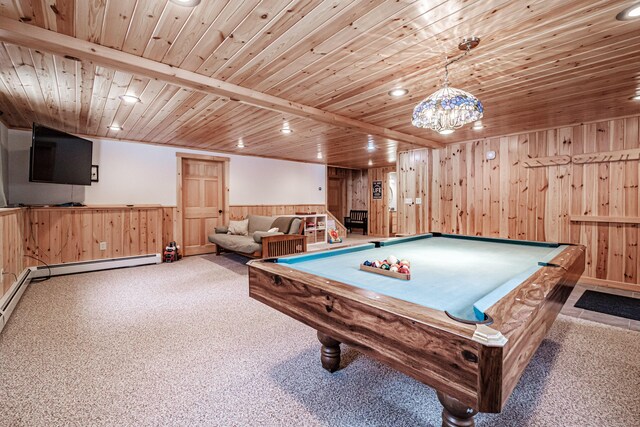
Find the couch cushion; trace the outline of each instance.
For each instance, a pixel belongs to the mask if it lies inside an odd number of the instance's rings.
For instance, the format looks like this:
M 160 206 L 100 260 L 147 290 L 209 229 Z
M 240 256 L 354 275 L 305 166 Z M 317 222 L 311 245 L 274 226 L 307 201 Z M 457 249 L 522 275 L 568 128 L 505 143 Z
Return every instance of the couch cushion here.
M 228 227 L 228 233 L 232 235 L 239 235 L 246 236 L 249 234 L 248 229 L 248 222 L 250 222 L 246 219 L 237 221 L 231 220 Z
M 248 215 L 249 222 L 248 231 L 249 236 L 252 236 L 255 231 L 266 231 L 270 229 L 274 219 L 274 218 L 270 216 Z
M 252 236 L 246 236 L 223 234 L 217 234 L 213 233 L 208 236 L 209 241 L 228 250 L 247 254 L 251 254 L 257 251 L 262 251 L 262 245 L 255 242 Z
M 291 225 L 287 234 L 297 234 L 299 233 L 300 225 L 302 221 L 301 219 L 296 217 L 291 223 Z
M 272 224 L 271 227 L 276 227 L 281 231 L 284 233 L 289 231 L 291 223 L 294 218 L 295 217 L 289 217 L 281 216 L 283 217 L 278 217 L 274 219 Z
M 262 243 L 262 238 L 264 237 L 278 235 L 282 235 L 285 233 L 279 232 L 257 231 L 253 233 L 253 238 L 256 243 Z

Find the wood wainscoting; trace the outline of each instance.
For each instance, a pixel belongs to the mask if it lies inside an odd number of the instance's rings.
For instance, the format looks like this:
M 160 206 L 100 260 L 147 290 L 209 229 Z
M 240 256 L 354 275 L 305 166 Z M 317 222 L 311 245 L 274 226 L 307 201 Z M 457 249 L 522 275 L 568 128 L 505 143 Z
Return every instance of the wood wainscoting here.
M 230 219 L 235 220 L 247 218 L 248 215 L 262 215 L 266 216 L 289 215 L 293 215 L 297 212 L 314 213 L 325 213 L 325 204 L 312 204 L 310 205 L 230 205 L 229 208 Z
M 7 292 L 17 277 L 21 274 L 25 267 L 25 259 L 23 255 L 23 209 L 17 208 L 12 208 L 6 209 L 2 208 L 0 211 L 0 233 L 2 240 L 0 247 L 0 266 L 4 273 L 1 278 L 0 294 L 0 298 Z
M 429 203 L 421 208 L 399 206 L 399 232 L 404 233 L 418 233 L 432 231 L 522 239 L 578 243 L 587 246 L 585 280 L 604 285 L 640 290 L 640 259 L 638 255 L 640 204 L 640 160 L 632 156 L 627 158 L 611 157 L 609 161 L 601 162 L 602 155 L 584 157 L 584 153 L 603 153 L 640 148 L 639 133 L 639 116 L 447 145 L 444 149 L 399 153 L 399 197 L 421 197 L 427 187 Z M 578 156 L 576 162 L 542 162 L 533 168 L 529 159 Z M 487 151 L 496 151 L 495 159 L 487 160 Z M 582 160 L 594 157 L 593 163 Z
M 53 264 L 151 254 L 162 253 L 167 241 L 174 240 L 175 208 L 158 206 L 89 206 L 85 207 L 66 207 L 28 208 L 24 209 L 24 253 L 40 259 L 48 264 Z M 25 257 L 26 266 L 37 265 L 38 261 Z M 100 242 L 106 242 L 106 250 L 100 250 Z

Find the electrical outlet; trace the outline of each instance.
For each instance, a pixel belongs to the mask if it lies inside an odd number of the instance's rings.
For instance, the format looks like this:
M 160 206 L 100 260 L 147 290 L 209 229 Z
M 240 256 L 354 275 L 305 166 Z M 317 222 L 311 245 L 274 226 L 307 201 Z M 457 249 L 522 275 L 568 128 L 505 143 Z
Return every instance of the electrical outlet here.
M 421 198 L 416 198 L 415 200 L 415 204 L 417 205 L 421 205 Z
M 100 242 L 99 245 L 99 249 L 102 251 L 107 250 L 107 242 Z

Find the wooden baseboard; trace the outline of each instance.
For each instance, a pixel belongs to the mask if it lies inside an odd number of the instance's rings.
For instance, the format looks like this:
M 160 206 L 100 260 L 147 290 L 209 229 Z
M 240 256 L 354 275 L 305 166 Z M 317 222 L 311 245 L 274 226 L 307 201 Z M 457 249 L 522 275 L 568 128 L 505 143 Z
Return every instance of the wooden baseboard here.
M 604 287 L 624 290 L 636 292 L 640 292 L 640 284 L 628 283 L 616 281 L 601 279 L 594 278 L 585 276 L 582 276 L 578 283 L 582 284 L 593 285 Z

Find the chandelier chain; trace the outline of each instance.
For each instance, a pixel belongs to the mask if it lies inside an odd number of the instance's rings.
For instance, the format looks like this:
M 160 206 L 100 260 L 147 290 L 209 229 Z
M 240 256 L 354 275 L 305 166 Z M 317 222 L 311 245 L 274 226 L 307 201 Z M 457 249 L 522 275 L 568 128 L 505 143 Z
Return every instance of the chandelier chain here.
M 470 53 L 471 49 L 471 43 L 467 41 L 466 46 L 466 51 L 462 54 L 455 58 L 447 62 L 444 67 L 445 68 L 445 72 L 444 85 L 447 86 L 449 85 L 449 81 L 448 78 L 449 72 L 448 67 L 452 64 L 460 60 L 465 57 Z

